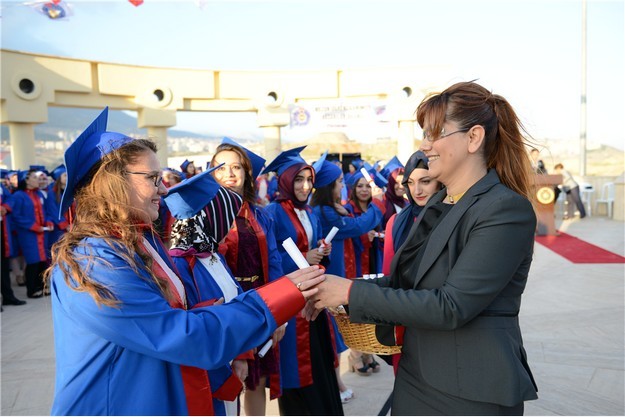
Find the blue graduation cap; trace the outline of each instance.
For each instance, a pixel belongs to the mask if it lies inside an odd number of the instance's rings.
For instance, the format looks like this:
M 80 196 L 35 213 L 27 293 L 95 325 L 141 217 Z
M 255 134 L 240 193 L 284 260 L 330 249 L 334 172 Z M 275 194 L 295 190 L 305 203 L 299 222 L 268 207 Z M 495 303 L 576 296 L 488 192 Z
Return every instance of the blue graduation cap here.
M 313 168 L 315 172 L 315 177 L 314 188 L 320 188 L 326 186 L 330 184 L 338 178 L 339 178 L 342 173 L 342 169 L 335 164 L 326 160 L 328 152 L 327 150 L 313 165 Z
M 66 212 L 72 203 L 77 189 L 87 181 L 89 172 L 104 156 L 132 141 L 133 139 L 121 133 L 106 131 L 108 114 L 108 105 L 100 114 L 73 143 L 69 146 L 64 155 L 64 161 L 67 173 L 67 183 L 61 200 L 59 218 Z
M 307 147 L 305 146 L 299 147 L 284 151 L 279 154 L 261 173 L 277 172 L 278 175 L 281 175 L 285 170 L 291 166 L 296 164 L 301 163 L 307 164 L 305 160 L 299 155 L 301 151 Z
M 382 188 L 386 187 L 388 183 L 388 180 L 376 170 L 375 166 L 371 166 L 370 164 L 365 161 L 363 164 L 363 166 L 367 171 L 373 179 L 375 184 L 377 187 Z
M 251 162 L 252 168 L 252 179 L 256 179 L 259 176 L 266 161 L 265 159 L 246 148 L 236 142 L 228 137 L 224 137 L 221 144 L 226 144 L 238 147 L 245 151 L 249 158 Z
M 67 171 L 65 166 L 66 165 L 62 164 L 57 167 L 51 172 L 51 176 L 56 180 L 58 180 L 63 173 Z
M 49 175 L 49 173 L 44 165 L 30 165 L 29 168 L 30 170 L 39 171 L 46 173 L 46 175 Z
M 404 168 L 404 166 L 395 155 L 385 166 L 381 171 L 381 174 L 386 178 L 388 178 L 392 172 L 398 168 Z
M 362 166 L 366 162 L 359 158 L 356 158 L 352 160 L 351 160 L 350 164 L 353 165 L 358 171 Z
M 191 218 L 207 205 L 216 195 L 220 187 L 219 183 L 215 179 L 210 173 L 224 164 L 206 170 L 199 174 L 184 180 L 175 186 L 169 189 L 167 194 L 163 199 L 172 215 L 177 219 L 184 219 Z
M 180 167 L 182 170 L 182 172 L 186 174 L 186 171 L 189 164 L 193 163 L 193 161 L 188 161 L 190 160 L 186 159 L 185 160 L 180 166 Z
M 385 187 L 389 182 L 369 164 L 364 161 L 363 166 L 372 178 L 374 182 L 377 187 L 381 188 Z M 347 183 L 348 187 L 353 188 L 361 178 L 365 177 L 360 170 L 351 175 Z
M 23 181 L 25 181 L 27 176 L 31 171 L 29 170 L 19 170 L 18 172 L 17 170 L 18 180 L 18 184 Z

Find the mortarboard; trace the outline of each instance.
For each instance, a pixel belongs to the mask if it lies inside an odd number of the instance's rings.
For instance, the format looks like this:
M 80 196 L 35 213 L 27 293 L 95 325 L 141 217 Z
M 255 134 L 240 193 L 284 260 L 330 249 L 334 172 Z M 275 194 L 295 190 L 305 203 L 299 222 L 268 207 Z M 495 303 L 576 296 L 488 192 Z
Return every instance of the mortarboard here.
M 238 147 L 245 151 L 249 158 L 251 162 L 252 168 L 252 179 L 254 180 L 259 176 L 266 161 L 265 159 L 246 148 L 236 142 L 228 137 L 224 137 L 221 144 L 227 144 Z
M 188 161 L 190 160 L 186 159 L 185 160 L 180 166 L 180 167 L 182 170 L 182 172 L 186 174 L 186 170 L 189 164 L 193 163 L 193 161 Z
M 386 187 L 388 183 L 388 180 L 376 170 L 375 166 L 371 166 L 370 164 L 365 161 L 364 160 L 363 166 L 371 176 L 373 179 L 377 187 L 382 188 Z
M 277 172 L 278 175 L 281 175 L 285 170 L 291 166 L 300 163 L 308 164 L 300 155 L 301 151 L 307 147 L 305 146 L 299 147 L 284 151 L 279 154 L 261 173 Z
M 328 152 L 327 150 L 313 165 L 313 168 L 315 172 L 315 177 L 314 188 L 320 188 L 326 186 L 330 184 L 334 181 L 339 178 L 342 173 L 342 169 L 335 164 L 326 160 Z
M 121 133 L 106 131 L 108 112 L 108 105 L 100 114 L 73 143 L 69 146 L 64 155 L 64 162 L 67 174 L 67 183 L 61 200 L 59 218 L 66 212 L 74 200 L 74 196 L 77 190 L 84 182 L 88 180 L 87 176 L 92 168 L 106 155 L 126 144 L 134 140 L 133 139 Z
M 392 172 L 398 168 L 404 168 L 404 166 L 395 155 L 385 166 L 381 171 L 381 174 L 386 178 L 388 178 Z
M 369 164 L 364 161 L 363 166 L 372 178 L 374 182 L 377 187 L 381 188 L 385 187 L 389 182 Z M 361 178 L 365 177 L 360 170 L 351 175 L 347 183 L 348 188 L 353 188 Z
M 58 180 L 63 173 L 67 171 L 65 166 L 66 165 L 62 164 L 57 167 L 51 172 L 51 176 L 56 180 Z
M 23 181 L 25 181 L 28 174 L 32 170 L 19 170 L 18 172 L 17 170 L 18 180 L 18 184 Z
M 350 161 L 351 166 L 352 165 L 358 170 L 362 167 L 364 162 L 366 162 L 359 158 L 356 158 Z
M 49 175 L 49 173 L 44 165 L 31 165 L 30 164 L 29 169 L 32 170 L 39 172 L 43 172 L 47 174 L 45 175 Z
M 218 192 L 220 185 L 210 173 L 224 164 L 206 170 L 199 174 L 184 180 L 175 186 L 169 189 L 167 194 L 163 199 L 172 215 L 177 219 L 186 219 L 192 217 L 209 204 Z

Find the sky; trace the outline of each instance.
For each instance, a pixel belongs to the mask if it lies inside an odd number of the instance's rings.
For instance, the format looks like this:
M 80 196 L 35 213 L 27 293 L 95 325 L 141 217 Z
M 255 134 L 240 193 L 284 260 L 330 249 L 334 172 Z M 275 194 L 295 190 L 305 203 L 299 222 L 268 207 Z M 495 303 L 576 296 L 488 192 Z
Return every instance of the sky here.
M 451 68 L 449 84 L 475 79 L 490 90 L 505 97 L 517 111 L 528 132 L 536 139 L 567 139 L 573 148 L 579 149 L 581 119 L 582 29 L 582 0 L 287 0 L 265 1 L 210 0 L 146 1 L 137 8 L 126 0 L 90 1 L 83 0 L 63 1 L 71 9 L 66 18 L 53 20 L 36 11 L 36 3 L 3 0 L 1 6 L 1 46 L 5 49 L 116 63 L 164 67 L 222 70 L 337 70 L 428 65 L 443 65 Z M 625 117 L 625 13 L 623 0 L 587 0 L 587 135 L 589 143 L 601 143 L 625 150 L 625 130 L 620 123 Z M 236 137 L 261 135 L 253 114 L 178 113 L 176 129 Z

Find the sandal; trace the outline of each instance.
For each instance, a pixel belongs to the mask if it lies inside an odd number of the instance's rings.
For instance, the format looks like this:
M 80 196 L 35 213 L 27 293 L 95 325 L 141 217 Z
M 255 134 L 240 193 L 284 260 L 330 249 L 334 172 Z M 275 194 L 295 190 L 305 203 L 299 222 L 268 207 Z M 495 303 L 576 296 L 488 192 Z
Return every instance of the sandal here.
M 362 356 L 354 358 L 350 351 L 350 353 L 348 357 L 349 367 L 350 372 L 356 372 L 360 376 L 367 376 L 371 375 L 372 371 L 369 366 L 363 363 Z M 357 365 L 362 365 L 360 367 Z
M 43 297 L 43 291 L 41 290 L 39 290 L 30 295 L 27 295 L 28 298 L 39 298 Z
M 368 364 L 369 368 L 371 369 L 373 373 L 379 373 L 381 369 L 381 367 L 379 363 L 374 359 L 372 359 L 372 362 Z
M 341 402 L 344 404 L 348 403 L 350 400 L 354 398 L 354 395 L 352 390 L 348 388 L 344 391 L 341 391 L 340 394 Z

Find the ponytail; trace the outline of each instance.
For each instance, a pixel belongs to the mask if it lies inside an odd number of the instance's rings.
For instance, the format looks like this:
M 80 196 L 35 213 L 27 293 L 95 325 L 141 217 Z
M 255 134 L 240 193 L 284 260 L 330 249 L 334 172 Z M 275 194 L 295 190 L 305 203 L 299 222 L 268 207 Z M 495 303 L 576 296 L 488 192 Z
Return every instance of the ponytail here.
M 526 144 L 522 134 L 526 132 L 518 117 L 509 103 L 502 97 L 498 95 L 492 95 L 491 101 L 497 121 L 497 133 L 494 139 L 486 142 L 485 155 L 487 167 L 496 170 L 501 182 L 514 191 L 524 196 L 530 201 L 534 202 L 533 181 L 531 163 L 525 148 Z

